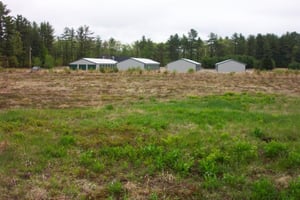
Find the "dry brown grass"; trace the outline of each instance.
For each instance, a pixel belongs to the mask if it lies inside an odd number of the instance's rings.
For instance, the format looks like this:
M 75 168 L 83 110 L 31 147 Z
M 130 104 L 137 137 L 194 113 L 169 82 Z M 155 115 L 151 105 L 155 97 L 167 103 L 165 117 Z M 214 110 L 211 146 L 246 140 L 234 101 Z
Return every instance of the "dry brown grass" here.
M 119 102 L 126 103 L 137 100 L 153 98 L 160 99 L 180 98 L 188 96 L 193 96 L 215 94 L 219 94 L 227 92 L 257 92 L 270 93 L 299 96 L 300 92 L 300 74 L 296 73 L 256 72 L 221 74 L 209 72 L 208 71 L 190 74 L 182 74 L 150 72 L 136 73 L 121 72 L 117 73 L 107 73 L 78 71 L 56 70 L 42 70 L 31 74 L 28 69 L 3 70 L 0 74 L 0 109 L 19 107 L 27 107 L 42 108 L 46 107 L 55 108 L 81 107 L 92 106 L 96 107 Z

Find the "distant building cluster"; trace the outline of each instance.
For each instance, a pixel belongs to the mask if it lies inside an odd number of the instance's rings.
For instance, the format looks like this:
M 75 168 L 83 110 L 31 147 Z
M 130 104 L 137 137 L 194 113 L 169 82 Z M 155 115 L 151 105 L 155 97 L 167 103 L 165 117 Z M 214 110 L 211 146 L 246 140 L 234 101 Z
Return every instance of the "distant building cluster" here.
M 119 61 L 115 59 L 93 58 L 83 58 L 73 62 L 69 64 L 70 69 L 77 70 L 95 70 L 116 69 L 120 71 L 123 71 L 131 69 L 138 68 L 142 70 L 160 70 L 160 63 L 156 61 L 150 59 L 144 58 L 138 58 L 130 57 L 132 58 L 120 59 Z M 178 60 L 171 62 L 166 65 L 166 70 L 173 72 L 179 72 L 183 73 L 191 71 L 202 71 L 201 63 L 193 60 L 183 58 Z M 215 68 L 217 72 L 246 72 L 246 64 L 232 59 L 229 59 L 215 64 Z

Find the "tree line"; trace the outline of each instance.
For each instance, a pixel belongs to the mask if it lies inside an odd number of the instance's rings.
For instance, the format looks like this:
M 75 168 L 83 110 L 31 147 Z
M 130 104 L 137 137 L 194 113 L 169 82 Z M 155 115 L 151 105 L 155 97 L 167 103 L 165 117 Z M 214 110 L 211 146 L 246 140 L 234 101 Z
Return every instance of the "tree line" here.
M 141 57 L 150 58 L 159 61 L 163 67 L 169 62 L 182 58 L 187 58 L 201 62 L 204 67 L 209 68 L 213 68 L 216 62 L 229 58 L 233 58 L 239 61 L 247 63 L 248 68 L 256 67 L 262 69 L 271 69 L 275 67 L 281 67 L 300 68 L 300 34 L 296 32 L 288 32 L 280 36 L 273 34 L 261 34 L 245 36 L 239 33 L 235 33 L 230 37 L 221 37 L 214 33 L 210 33 L 207 40 L 203 40 L 198 36 L 198 32 L 194 29 L 189 30 L 187 34 L 180 35 L 176 34 L 170 36 L 166 42 L 157 43 L 144 36 L 132 44 L 123 44 L 119 41 L 113 38 L 106 40 L 102 40 L 100 36 L 95 36 L 89 26 L 84 25 L 77 28 L 70 27 L 66 27 L 61 35 L 55 37 L 53 26 L 48 22 L 43 22 L 39 24 L 35 22 L 31 22 L 21 15 L 13 16 L 10 15 L 10 10 L 0 0 L 0 66 L 5 67 L 28 67 L 34 65 L 49 67 L 67 65 L 71 62 L 82 57 L 104 57 L 108 58 L 117 57 Z

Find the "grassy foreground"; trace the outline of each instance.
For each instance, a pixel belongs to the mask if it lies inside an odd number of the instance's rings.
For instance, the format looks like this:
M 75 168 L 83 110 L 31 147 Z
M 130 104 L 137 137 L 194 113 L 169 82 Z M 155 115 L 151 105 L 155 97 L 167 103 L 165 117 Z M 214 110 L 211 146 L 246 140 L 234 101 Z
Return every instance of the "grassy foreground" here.
M 300 98 L 266 94 L 243 94 L 226 93 L 226 94 L 201 97 L 190 97 L 183 100 L 172 100 L 165 102 L 160 102 L 153 98 L 126 105 L 108 105 L 102 108 L 66 109 L 12 109 L 0 111 L 0 199 L 153 199 L 295 199 L 300 199 Z

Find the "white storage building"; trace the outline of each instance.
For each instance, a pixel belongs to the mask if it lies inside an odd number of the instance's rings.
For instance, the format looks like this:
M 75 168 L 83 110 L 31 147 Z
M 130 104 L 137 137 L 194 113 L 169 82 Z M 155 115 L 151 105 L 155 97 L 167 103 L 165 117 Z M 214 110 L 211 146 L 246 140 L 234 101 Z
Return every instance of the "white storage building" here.
M 183 58 L 176 61 L 171 62 L 167 64 L 167 70 L 170 71 L 183 72 L 187 72 L 191 69 L 195 71 L 199 71 L 201 68 L 201 63 L 188 59 Z
M 246 70 L 246 64 L 241 62 L 236 61 L 232 59 L 228 59 L 228 60 L 223 61 L 215 64 L 215 65 L 217 72 L 245 72 Z
M 119 62 L 117 65 L 118 70 L 127 70 L 131 68 L 139 68 L 143 70 L 159 70 L 160 68 L 160 63 L 156 61 L 150 59 L 142 58 L 133 58 L 133 57 L 126 60 Z
M 110 69 L 116 68 L 117 61 L 110 59 L 89 58 L 83 58 L 69 64 L 69 67 L 72 69 L 77 70 L 75 69 L 86 70 L 93 70 L 97 69 L 98 70 L 102 68 L 105 69 L 111 68 Z

